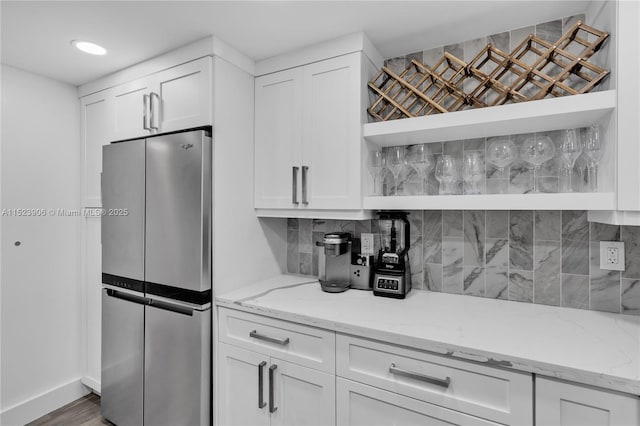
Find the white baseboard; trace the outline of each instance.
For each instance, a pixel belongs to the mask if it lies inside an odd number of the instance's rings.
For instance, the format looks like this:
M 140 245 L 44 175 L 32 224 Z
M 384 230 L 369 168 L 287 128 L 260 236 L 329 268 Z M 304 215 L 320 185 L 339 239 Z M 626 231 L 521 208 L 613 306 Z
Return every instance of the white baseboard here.
M 90 389 L 82 384 L 79 378 L 62 385 L 3 410 L 0 414 L 0 424 L 3 426 L 19 426 L 30 422 L 83 396 L 90 393 Z
M 101 382 L 93 378 L 87 376 L 83 376 L 81 380 L 82 384 L 90 388 L 92 392 L 98 394 L 96 395 L 101 395 Z

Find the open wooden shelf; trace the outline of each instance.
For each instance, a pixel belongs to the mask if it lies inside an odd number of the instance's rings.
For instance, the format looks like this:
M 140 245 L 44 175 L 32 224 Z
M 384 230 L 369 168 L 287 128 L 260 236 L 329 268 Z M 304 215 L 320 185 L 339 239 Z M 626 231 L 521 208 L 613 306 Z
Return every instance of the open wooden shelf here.
M 585 127 L 597 122 L 615 109 L 617 98 L 615 89 L 606 91 L 483 108 L 411 118 L 364 124 L 363 134 L 366 140 L 380 147 L 395 146 L 468 139 L 496 136 L 522 134 L 526 133 Z
M 517 210 L 616 210 L 615 192 L 602 192 L 600 193 L 551 193 L 529 194 L 498 194 L 474 195 L 388 196 L 365 197 L 363 203 L 364 209 L 371 210 Z

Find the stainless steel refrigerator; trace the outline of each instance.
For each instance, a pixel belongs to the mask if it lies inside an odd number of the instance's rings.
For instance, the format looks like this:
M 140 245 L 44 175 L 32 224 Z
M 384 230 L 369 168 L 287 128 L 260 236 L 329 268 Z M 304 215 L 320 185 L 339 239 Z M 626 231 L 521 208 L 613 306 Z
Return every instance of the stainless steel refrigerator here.
M 102 200 L 103 204 L 102 231 L 102 346 L 101 409 L 104 417 L 119 426 L 208 425 L 211 420 L 211 186 L 212 148 L 210 128 L 112 143 L 103 147 Z

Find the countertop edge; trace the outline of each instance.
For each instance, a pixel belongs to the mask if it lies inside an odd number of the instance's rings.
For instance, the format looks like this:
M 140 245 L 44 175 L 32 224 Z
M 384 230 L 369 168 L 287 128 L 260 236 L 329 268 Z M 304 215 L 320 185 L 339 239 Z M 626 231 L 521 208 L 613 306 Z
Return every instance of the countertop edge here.
M 501 368 L 524 373 L 532 373 L 543 376 L 625 393 L 640 396 L 640 381 L 562 366 L 475 349 L 471 347 L 464 347 L 430 340 L 411 337 L 399 333 L 379 331 L 371 328 L 345 323 L 326 320 L 304 315 L 296 314 L 287 311 L 267 308 L 235 302 L 227 299 L 219 298 L 215 302 L 218 307 L 223 307 L 252 313 L 332 331 L 399 345 L 461 360 L 475 362 L 496 368 Z

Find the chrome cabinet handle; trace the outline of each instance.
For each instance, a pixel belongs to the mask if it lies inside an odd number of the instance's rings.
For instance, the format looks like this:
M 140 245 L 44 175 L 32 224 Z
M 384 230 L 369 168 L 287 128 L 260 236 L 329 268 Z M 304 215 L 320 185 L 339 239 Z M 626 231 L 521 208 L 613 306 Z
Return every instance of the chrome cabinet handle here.
M 299 167 L 293 165 L 292 170 L 292 202 L 294 205 L 298 205 L 299 203 L 297 199 L 297 176 Z
M 445 388 L 449 387 L 451 380 L 449 376 L 444 379 L 437 378 L 413 372 L 399 368 L 398 369 L 394 363 L 392 363 L 389 368 L 389 372 L 395 375 L 402 376 L 425 382 L 437 385 Z
M 291 340 L 287 337 L 283 339 L 271 338 L 273 337 L 266 336 L 258 333 L 257 330 L 254 330 L 249 333 L 250 337 L 260 340 L 278 344 L 284 346 L 288 345 L 290 341 Z
M 146 95 L 143 95 L 143 129 L 145 130 L 149 130 L 150 132 L 151 128 L 147 125 L 148 117 L 147 112 L 149 108 L 149 103 L 150 97 L 148 94 L 144 94 Z
M 150 122 L 149 127 L 154 130 L 159 130 L 158 126 L 154 126 L 154 122 L 156 121 L 156 114 L 153 101 L 153 99 L 154 95 L 157 99 L 158 104 L 158 110 L 160 107 L 160 98 L 158 94 L 154 92 L 151 92 L 150 97 Z
M 267 365 L 266 361 L 262 361 L 258 366 L 258 388 L 259 386 L 258 393 L 258 408 L 262 409 L 266 406 L 266 402 L 264 402 L 263 387 L 264 387 L 263 378 L 263 368 Z
M 302 168 L 302 204 L 304 205 L 308 205 L 309 203 L 307 197 L 307 175 L 309 167 L 303 165 Z
M 274 399 L 274 373 L 277 367 L 277 365 L 275 364 L 269 367 L 269 411 L 270 413 L 274 413 L 279 409 L 275 406 Z

